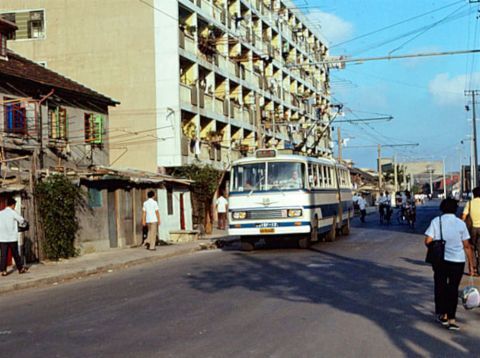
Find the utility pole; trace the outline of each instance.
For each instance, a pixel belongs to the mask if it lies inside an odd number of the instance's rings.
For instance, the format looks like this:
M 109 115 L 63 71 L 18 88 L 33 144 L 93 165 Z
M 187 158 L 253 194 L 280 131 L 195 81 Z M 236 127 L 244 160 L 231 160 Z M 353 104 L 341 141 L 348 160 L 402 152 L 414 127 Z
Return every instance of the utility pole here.
M 397 157 L 395 153 L 393 161 L 394 169 L 394 188 L 395 194 L 398 190 L 398 183 L 397 174 L 398 176 L 397 169 Z
M 338 150 L 338 161 L 341 162 L 342 160 L 342 145 L 341 130 L 338 126 L 337 128 Z
M 465 96 L 472 96 L 472 126 L 473 134 L 472 145 L 473 145 L 471 170 L 472 174 L 472 182 L 471 186 L 472 190 L 477 187 L 478 181 L 478 171 L 477 142 L 476 118 L 476 106 L 475 97 L 480 94 L 479 90 L 465 90 Z M 469 110 L 468 106 L 466 106 L 466 109 Z
M 447 192 L 446 187 L 446 178 L 445 161 L 445 157 L 441 158 L 443 159 L 443 183 L 444 191 L 443 189 L 444 195 L 444 199 L 446 199 L 447 195 L 446 197 Z
M 255 97 L 255 122 L 257 141 L 257 149 L 259 149 L 263 148 L 263 144 L 261 126 L 261 117 L 260 96 L 256 92 Z
M 378 166 L 379 184 L 379 190 L 383 189 L 382 188 L 382 172 L 381 155 L 381 144 L 378 144 L 377 150 L 378 152 Z

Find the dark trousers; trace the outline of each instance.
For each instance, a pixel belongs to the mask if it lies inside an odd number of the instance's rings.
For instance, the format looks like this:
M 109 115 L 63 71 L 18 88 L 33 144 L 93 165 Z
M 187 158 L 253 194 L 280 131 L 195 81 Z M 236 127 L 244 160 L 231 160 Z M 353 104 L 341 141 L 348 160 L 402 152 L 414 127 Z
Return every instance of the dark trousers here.
M 16 242 L 0 242 L 1 259 L 0 260 L 0 270 L 1 272 L 5 272 L 7 267 L 7 263 L 8 251 L 10 249 L 15 262 L 16 266 L 19 271 L 23 268 L 22 260 L 19 254 L 18 249 L 18 243 Z
M 364 210 L 360 210 L 361 217 L 360 218 L 361 222 L 365 222 L 366 210 L 367 209 L 362 209 Z
M 218 229 L 225 230 L 226 222 L 226 213 L 218 213 Z
M 474 253 L 475 255 L 475 252 L 480 255 L 480 228 L 476 227 L 472 227 L 471 232 L 471 242 L 473 247 Z M 474 266 L 478 273 L 479 270 L 478 264 L 477 260 L 474 260 Z
M 446 314 L 448 319 L 455 319 L 456 312 L 458 301 L 458 290 L 461 279 L 463 275 L 465 263 L 452 262 L 448 261 L 445 261 L 440 264 L 434 265 L 433 269 L 434 273 L 435 310 L 436 314 Z

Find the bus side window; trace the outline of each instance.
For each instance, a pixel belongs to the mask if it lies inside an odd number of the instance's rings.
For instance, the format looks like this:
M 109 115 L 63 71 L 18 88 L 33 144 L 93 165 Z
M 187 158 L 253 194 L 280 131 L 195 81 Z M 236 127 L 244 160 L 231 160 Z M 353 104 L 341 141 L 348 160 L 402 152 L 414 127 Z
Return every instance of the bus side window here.
M 321 187 L 321 177 L 319 172 L 319 168 L 318 164 L 315 164 L 314 167 L 314 171 L 316 179 L 315 184 L 315 188 L 318 189 Z
M 315 187 L 316 175 L 315 167 L 313 163 L 308 163 L 308 176 L 309 188 L 312 189 Z
M 326 173 L 325 166 L 320 164 L 319 169 L 321 180 L 321 187 L 324 188 L 326 187 Z
M 331 172 L 331 168 L 329 167 L 324 167 L 326 168 L 327 180 L 327 186 L 330 187 L 332 183 Z

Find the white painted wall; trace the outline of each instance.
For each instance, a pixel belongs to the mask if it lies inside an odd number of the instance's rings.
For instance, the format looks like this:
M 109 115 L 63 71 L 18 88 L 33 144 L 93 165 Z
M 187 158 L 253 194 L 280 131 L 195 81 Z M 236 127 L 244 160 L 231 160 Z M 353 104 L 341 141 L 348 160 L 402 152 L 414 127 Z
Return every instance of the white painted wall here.
M 173 191 L 173 215 L 168 215 L 167 208 L 167 189 L 159 189 L 157 192 L 157 199 L 159 207 L 159 211 L 161 220 L 161 224 L 159 230 L 160 239 L 164 240 L 169 238 L 169 232 L 173 230 L 180 230 L 180 194 L 184 193 L 184 206 L 185 228 L 186 230 L 190 230 L 193 228 L 191 199 L 190 192 L 176 188 Z
M 162 12 L 158 11 L 154 11 L 155 76 L 157 137 L 161 138 L 157 141 L 157 164 L 160 166 L 181 166 L 181 134 L 179 73 L 180 69 L 179 54 L 178 15 L 178 1 L 154 0 L 154 7 L 162 9 Z

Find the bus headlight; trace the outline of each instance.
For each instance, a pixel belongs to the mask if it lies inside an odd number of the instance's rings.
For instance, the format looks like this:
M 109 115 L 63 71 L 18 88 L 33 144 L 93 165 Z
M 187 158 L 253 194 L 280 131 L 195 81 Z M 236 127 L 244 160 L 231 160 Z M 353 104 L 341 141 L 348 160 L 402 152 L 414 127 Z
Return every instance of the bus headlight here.
M 239 211 L 237 212 L 233 212 L 232 216 L 233 218 L 234 219 L 239 220 L 246 219 L 246 212 L 243 212 Z
M 298 217 L 302 216 L 302 209 L 289 209 L 288 212 L 288 217 Z

